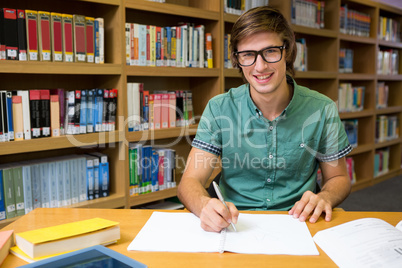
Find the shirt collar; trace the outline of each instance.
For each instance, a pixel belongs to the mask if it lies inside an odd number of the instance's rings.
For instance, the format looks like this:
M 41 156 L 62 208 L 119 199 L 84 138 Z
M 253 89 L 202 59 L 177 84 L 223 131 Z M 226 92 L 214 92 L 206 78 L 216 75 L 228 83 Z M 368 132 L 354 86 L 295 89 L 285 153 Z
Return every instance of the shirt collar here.
M 298 86 L 295 81 L 291 76 L 287 75 L 286 74 L 286 79 L 287 83 L 293 87 L 293 95 L 288 105 L 280 115 L 277 119 L 282 119 L 286 118 L 286 115 L 293 109 L 294 105 L 296 105 L 298 97 L 297 90 Z M 252 114 L 258 118 L 262 118 L 262 113 L 255 104 L 252 99 L 250 93 L 250 84 L 246 84 L 247 89 L 246 87 L 247 104 L 250 110 L 251 114 Z

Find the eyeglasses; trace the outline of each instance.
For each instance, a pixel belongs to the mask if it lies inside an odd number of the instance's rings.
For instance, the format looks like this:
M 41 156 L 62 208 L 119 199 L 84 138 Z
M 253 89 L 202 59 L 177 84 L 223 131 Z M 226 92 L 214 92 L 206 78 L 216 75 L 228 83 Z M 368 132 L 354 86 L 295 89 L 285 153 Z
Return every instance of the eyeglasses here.
M 281 45 L 283 46 L 274 46 L 265 48 L 259 51 L 250 50 L 244 51 L 235 52 L 234 54 L 240 66 L 245 67 L 253 65 L 255 63 L 258 56 L 259 55 L 268 63 L 274 63 L 279 62 L 282 58 L 282 52 L 284 48 L 285 50 L 285 45 Z

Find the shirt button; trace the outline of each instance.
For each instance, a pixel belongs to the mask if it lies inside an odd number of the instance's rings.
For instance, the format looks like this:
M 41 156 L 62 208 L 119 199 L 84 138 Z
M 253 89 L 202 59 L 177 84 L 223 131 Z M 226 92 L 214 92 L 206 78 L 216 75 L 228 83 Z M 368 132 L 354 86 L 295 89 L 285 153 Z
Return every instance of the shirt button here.
M 272 126 L 270 126 L 269 129 L 272 130 L 275 128 Z
M 271 181 L 270 177 L 269 179 L 268 177 L 267 182 L 270 183 Z
M 304 148 L 305 144 L 303 143 L 301 143 L 300 146 L 302 148 Z
M 266 200 L 269 202 L 272 200 L 268 199 Z
M 269 155 L 269 158 L 272 159 L 273 157 L 273 155 Z

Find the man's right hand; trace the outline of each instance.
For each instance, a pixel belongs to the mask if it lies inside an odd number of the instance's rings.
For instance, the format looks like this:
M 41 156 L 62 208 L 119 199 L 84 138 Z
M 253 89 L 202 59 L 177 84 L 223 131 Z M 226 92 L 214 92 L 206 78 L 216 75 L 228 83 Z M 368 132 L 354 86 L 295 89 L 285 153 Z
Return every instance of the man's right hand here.
M 237 223 L 239 212 L 234 204 L 230 202 L 226 202 L 229 209 L 229 212 L 228 210 L 219 199 L 215 198 L 210 198 L 204 201 L 206 203 L 203 207 L 199 216 L 201 222 L 201 226 L 205 231 L 216 232 L 220 232 L 224 228 L 228 227 L 232 221 L 235 225 Z

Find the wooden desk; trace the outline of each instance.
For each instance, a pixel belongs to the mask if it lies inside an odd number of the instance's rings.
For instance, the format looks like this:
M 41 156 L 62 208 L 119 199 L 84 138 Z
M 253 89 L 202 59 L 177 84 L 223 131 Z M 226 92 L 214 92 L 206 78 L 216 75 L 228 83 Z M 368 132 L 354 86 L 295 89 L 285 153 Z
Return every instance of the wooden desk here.
M 1 230 L 8 230 L 13 229 L 16 233 L 70 222 L 98 217 L 120 222 L 121 234 L 121 239 L 115 244 L 108 247 L 146 264 L 151 268 L 156 267 L 228 267 L 232 268 L 239 267 L 320 267 L 336 267 L 332 260 L 318 247 L 320 255 L 316 256 L 263 255 L 238 254 L 226 252 L 222 254 L 218 253 L 182 253 L 148 252 L 127 251 L 128 246 L 149 218 L 153 211 L 149 210 L 105 209 L 65 208 L 39 208 L 22 217 L 16 221 L 5 227 Z M 312 236 L 318 231 L 341 224 L 342 223 L 361 218 L 372 217 L 383 219 L 394 226 L 402 219 L 402 212 L 354 212 L 334 211 L 332 222 L 325 222 L 322 217 L 314 224 L 306 223 Z M 27 263 L 10 253 L 1 267 L 16 267 Z M 288 212 L 249 212 L 252 213 L 285 214 Z

